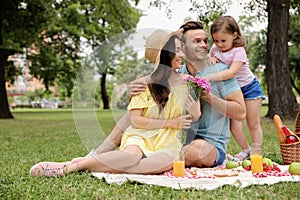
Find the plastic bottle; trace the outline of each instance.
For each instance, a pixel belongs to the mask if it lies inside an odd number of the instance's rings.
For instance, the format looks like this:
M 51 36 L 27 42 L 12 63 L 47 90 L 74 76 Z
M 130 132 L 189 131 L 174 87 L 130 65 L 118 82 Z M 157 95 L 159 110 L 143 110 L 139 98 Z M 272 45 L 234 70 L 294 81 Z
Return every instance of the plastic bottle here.
M 290 133 L 289 129 L 284 125 L 282 125 L 281 128 L 283 132 L 284 132 L 286 136 L 285 143 L 288 144 L 296 142 L 300 141 L 296 138 L 298 137 L 296 137 Z

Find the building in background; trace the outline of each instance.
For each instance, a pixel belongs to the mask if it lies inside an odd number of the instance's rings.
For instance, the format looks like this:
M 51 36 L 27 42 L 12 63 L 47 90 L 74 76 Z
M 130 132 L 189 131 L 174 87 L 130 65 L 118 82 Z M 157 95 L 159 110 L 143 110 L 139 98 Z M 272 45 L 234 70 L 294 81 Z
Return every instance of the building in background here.
M 38 107 L 53 108 L 58 107 L 58 102 L 61 104 L 58 99 L 58 92 L 56 87 L 50 87 L 50 90 L 54 98 L 49 100 L 42 98 L 37 101 L 32 101 L 25 95 L 29 92 L 33 92 L 39 89 L 45 90 L 45 86 L 43 85 L 42 81 L 37 79 L 33 77 L 30 73 L 29 67 L 31 63 L 26 57 L 25 55 L 21 54 L 16 54 L 9 57 L 8 60 L 13 62 L 14 65 L 20 70 L 21 74 L 17 77 L 13 84 L 6 82 L 7 95 L 9 99 L 10 106 L 14 108 L 19 105 L 25 107 Z

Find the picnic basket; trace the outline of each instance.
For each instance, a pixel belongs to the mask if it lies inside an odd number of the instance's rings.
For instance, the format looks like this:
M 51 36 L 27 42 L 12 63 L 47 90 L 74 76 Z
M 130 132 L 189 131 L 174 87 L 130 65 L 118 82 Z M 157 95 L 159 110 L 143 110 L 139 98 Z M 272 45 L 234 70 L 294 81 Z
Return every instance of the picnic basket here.
M 291 144 L 280 143 L 280 148 L 284 164 L 289 164 L 293 162 L 300 162 L 300 138 L 296 136 L 297 137 L 299 141 Z M 295 132 L 299 137 L 300 131 L 300 108 L 298 111 L 297 117 L 295 121 Z

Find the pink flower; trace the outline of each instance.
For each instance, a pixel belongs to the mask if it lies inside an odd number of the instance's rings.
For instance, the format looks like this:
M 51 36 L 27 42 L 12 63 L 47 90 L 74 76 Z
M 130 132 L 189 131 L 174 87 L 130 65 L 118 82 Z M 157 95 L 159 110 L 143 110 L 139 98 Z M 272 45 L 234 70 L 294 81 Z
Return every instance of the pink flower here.
M 196 77 L 192 78 L 189 76 L 190 77 L 186 77 L 185 79 L 190 90 L 191 95 L 196 99 L 200 97 L 201 93 L 205 91 L 206 92 L 208 93 L 211 92 L 212 89 L 211 86 L 207 80 L 200 77 Z
M 184 80 L 186 81 L 190 81 L 191 77 L 192 76 L 187 76 Z

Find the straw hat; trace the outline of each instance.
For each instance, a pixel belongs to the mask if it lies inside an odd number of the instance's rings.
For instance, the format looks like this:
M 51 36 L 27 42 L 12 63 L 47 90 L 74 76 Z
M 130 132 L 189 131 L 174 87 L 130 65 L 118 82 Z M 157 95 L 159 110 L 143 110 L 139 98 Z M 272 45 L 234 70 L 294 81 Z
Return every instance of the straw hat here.
M 167 32 L 161 29 L 158 29 L 152 33 L 147 39 L 146 41 L 145 58 L 149 60 L 151 62 L 158 65 L 160 57 L 160 52 L 169 39 L 171 37 L 174 35 L 178 35 L 179 37 L 179 33 L 178 31 L 170 33 Z

